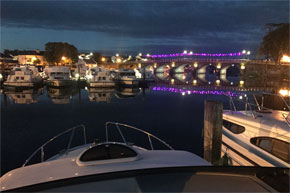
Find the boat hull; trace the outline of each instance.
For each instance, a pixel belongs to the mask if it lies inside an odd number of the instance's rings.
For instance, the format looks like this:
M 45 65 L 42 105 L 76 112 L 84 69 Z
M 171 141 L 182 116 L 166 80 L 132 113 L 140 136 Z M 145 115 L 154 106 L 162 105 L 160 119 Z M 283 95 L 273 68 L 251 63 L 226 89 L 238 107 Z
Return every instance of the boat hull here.
M 54 87 L 68 87 L 73 85 L 73 81 L 71 80 L 47 80 L 46 83 L 47 86 Z
M 115 82 L 88 82 L 89 87 L 114 87 L 115 86 Z
M 119 78 L 118 82 L 120 85 L 133 86 L 138 86 L 139 85 L 139 81 L 137 80 L 128 80 L 124 79 L 126 80 L 120 79 Z
M 41 85 L 42 82 L 40 81 L 38 82 L 5 82 L 3 83 L 5 87 L 12 87 L 17 88 L 21 87 L 30 88 L 36 87 Z

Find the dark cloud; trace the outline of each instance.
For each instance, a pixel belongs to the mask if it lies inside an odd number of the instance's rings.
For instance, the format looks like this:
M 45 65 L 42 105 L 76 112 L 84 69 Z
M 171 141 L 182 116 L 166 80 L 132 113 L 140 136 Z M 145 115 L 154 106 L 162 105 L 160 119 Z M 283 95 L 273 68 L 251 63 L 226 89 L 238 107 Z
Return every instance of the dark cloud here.
M 257 45 L 263 34 L 263 26 L 267 23 L 273 23 L 288 22 L 289 12 L 289 1 L 159 1 L 155 2 L 147 1 L 110 1 L 106 2 L 100 1 L 22 1 L 3 1 L 1 7 L 1 17 L 2 21 L 1 25 L 7 27 L 14 27 L 39 28 L 61 30 L 70 30 L 100 32 L 111 35 L 112 37 L 119 36 L 127 38 L 133 38 L 141 40 L 144 47 L 161 43 L 163 47 L 171 43 L 171 45 L 193 45 L 196 47 L 201 47 L 205 45 L 220 46 L 226 43 L 231 45 L 231 47 L 246 44 L 252 46 Z M 170 43 L 164 43 L 165 40 Z

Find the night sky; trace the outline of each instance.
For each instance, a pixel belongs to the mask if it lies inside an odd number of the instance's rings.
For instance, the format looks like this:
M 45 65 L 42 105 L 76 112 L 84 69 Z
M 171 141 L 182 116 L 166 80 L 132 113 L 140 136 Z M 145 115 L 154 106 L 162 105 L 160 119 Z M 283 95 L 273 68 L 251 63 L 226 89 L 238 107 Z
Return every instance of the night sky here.
M 250 49 L 254 54 L 265 32 L 264 24 L 269 23 L 289 23 L 289 1 L 270 1 L 264 0 L 254 1 L 149 1 L 39 1 L 1 1 L 1 52 L 5 49 L 37 49 L 44 50 L 45 43 L 53 41 L 67 42 L 74 45 L 81 51 L 98 51 L 105 54 L 124 53 L 133 54 L 141 52 L 154 54 L 163 53 L 181 52 L 185 49 L 197 52 L 221 52 L 240 51 L 244 49 Z

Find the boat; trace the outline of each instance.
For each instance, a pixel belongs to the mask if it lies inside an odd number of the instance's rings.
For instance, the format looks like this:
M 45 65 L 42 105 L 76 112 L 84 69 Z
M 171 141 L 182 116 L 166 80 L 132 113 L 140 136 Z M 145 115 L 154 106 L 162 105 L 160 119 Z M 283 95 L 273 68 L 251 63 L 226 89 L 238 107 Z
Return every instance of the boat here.
M 101 67 L 92 67 L 91 69 L 90 67 L 87 73 L 87 83 L 89 87 L 113 87 L 115 86 L 115 82 L 112 79 L 111 72 L 105 68 Z
M 47 85 L 47 86 L 56 87 L 66 87 L 71 86 L 73 85 L 73 81 L 71 77 L 70 67 L 58 66 L 54 66 L 52 67 L 47 67 L 44 69 L 45 75 L 46 73 L 47 78 L 45 81 Z
M 263 98 L 270 94 L 257 95 L 253 95 L 256 104 L 250 103 L 247 95 L 245 95 L 245 109 L 238 111 L 234 101 L 230 96 L 230 103 L 233 108 L 230 110 L 225 110 L 223 113 L 222 146 L 222 154 L 227 154 L 231 159 L 233 165 L 250 166 L 277 167 L 290 167 L 289 140 L 290 142 L 290 130 L 289 107 L 285 100 L 281 98 L 286 107 L 288 108 L 288 111 L 282 110 L 275 110 L 264 107 L 263 104 L 264 99 L 258 101 L 258 96 Z M 280 97 L 277 95 L 272 94 L 272 96 Z M 273 98 L 270 102 L 274 102 Z M 256 110 L 253 108 L 257 107 Z
M 85 64 L 85 63 L 79 61 L 76 65 L 76 66 L 72 74 L 73 75 L 73 79 L 78 80 L 86 80 L 86 77 L 88 68 Z
M 85 125 L 80 125 L 63 131 L 49 140 L 41 146 L 24 162 L 23 166 L 8 172 L 0 178 L 1 185 L 1 191 L 24 192 L 214 192 L 266 192 L 289 191 L 289 176 L 286 168 L 254 168 L 244 167 L 240 168 L 232 167 L 214 167 L 208 162 L 193 153 L 179 150 L 174 150 L 171 146 L 161 139 L 151 134 L 136 127 L 121 123 L 113 122 L 106 122 L 105 127 L 106 136 L 104 141 L 96 140 L 87 144 Z M 59 153 L 49 158 L 45 157 L 47 153 L 47 146 L 67 134 L 70 139 L 65 149 Z M 146 147 L 137 145 L 129 142 L 127 137 L 123 132 L 126 128 L 126 133 L 131 129 L 134 133 L 143 134 L 148 140 L 148 144 Z M 77 135 L 83 138 L 83 143 L 76 147 L 72 147 L 74 134 L 78 130 L 83 131 L 83 135 Z M 40 155 L 40 163 L 29 165 L 31 160 L 37 155 Z M 110 135 L 113 131 L 117 131 L 122 141 L 112 140 L 114 135 Z
M 115 79 L 116 81 L 119 85 L 130 86 L 138 86 L 139 82 L 135 75 L 135 74 L 134 70 L 126 69 L 118 69 L 120 70 L 116 71 L 116 75 Z
M 17 67 L 14 67 L 11 71 L 7 78 L 8 79 L 4 82 L 4 86 L 9 87 L 14 87 L 12 88 L 21 87 L 25 87 L 30 88 L 40 86 L 42 83 L 42 79 L 36 67 L 34 66 L 21 66 Z

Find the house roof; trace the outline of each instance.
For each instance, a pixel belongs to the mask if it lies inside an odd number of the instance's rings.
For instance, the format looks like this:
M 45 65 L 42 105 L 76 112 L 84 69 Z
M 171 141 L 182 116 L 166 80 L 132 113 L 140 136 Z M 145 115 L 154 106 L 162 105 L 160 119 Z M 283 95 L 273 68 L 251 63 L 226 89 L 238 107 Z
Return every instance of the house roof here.
M 24 51 L 20 51 L 19 50 L 18 55 L 44 55 L 44 51 L 34 50 L 25 50 Z

